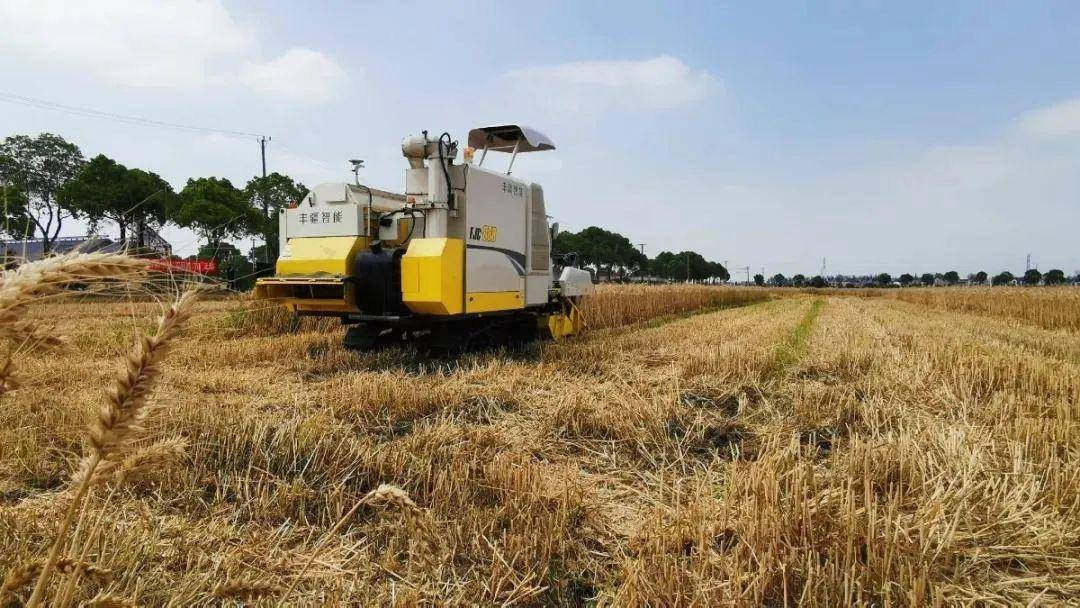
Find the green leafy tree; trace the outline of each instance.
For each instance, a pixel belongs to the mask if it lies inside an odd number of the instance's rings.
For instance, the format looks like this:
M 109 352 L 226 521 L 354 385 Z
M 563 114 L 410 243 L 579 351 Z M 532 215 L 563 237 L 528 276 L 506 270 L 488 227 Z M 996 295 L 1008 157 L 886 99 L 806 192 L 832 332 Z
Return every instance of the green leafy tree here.
M 74 179 L 70 180 L 58 193 L 58 198 L 87 217 L 94 227 L 104 219 L 117 224 L 121 241 L 127 242 L 129 228 L 136 229 L 135 244 L 141 247 L 146 227 L 157 228 L 164 224 L 177 203 L 177 197 L 170 184 L 154 173 L 136 169 L 130 169 L 103 155 L 98 155 L 86 163 Z
M 648 258 L 623 235 L 594 226 L 590 226 L 576 234 L 562 231 L 556 238 L 555 251 L 559 253 L 576 252 L 579 256 L 582 264 L 595 267 L 598 274 L 606 274 L 610 279 L 615 273 L 624 274 L 647 268 Z
M 988 279 L 988 274 L 984 271 L 978 271 L 972 276 L 972 281 L 977 284 L 985 284 Z
M 254 267 L 249 257 L 244 255 L 236 246 L 226 242 L 222 242 L 217 246 L 204 245 L 199 248 L 196 258 L 205 260 L 214 258 L 218 263 L 217 277 L 226 284 L 228 288 L 241 290 L 250 288 L 254 283 Z
M 263 256 L 255 259 L 273 261 L 278 255 L 279 222 L 278 218 L 280 211 L 296 204 L 307 194 L 307 188 L 301 183 L 294 181 L 291 177 L 275 172 L 265 177 L 255 177 L 248 182 L 244 189 L 244 193 L 261 216 L 257 230 L 268 247 L 260 250 Z
M 899 276 L 899 281 L 902 286 L 908 286 L 915 281 L 915 277 L 909 273 L 905 273 Z
M 958 272 L 954 271 L 946 271 L 942 276 L 945 281 L 950 285 L 955 285 L 959 282 L 960 278 Z
M 892 284 L 892 278 L 890 274 L 886 273 L 880 273 L 875 277 L 875 281 L 878 285 L 883 287 Z
M 44 252 L 50 252 L 65 220 L 77 216 L 77 211 L 69 207 L 57 197 L 59 190 L 78 173 L 85 161 L 81 152 L 77 146 L 54 134 L 43 133 L 35 137 L 20 135 L 7 137 L 0 144 L 0 184 L 21 191 L 24 201 L 20 214 L 14 223 L 23 227 L 33 227 L 25 233 L 41 238 Z M 20 210 L 13 207 L 8 212 Z
M 1042 277 L 1042 273 L 1036 269 L 1033 268 L 1026 271 L 1023 276 L 1023 283 L 1026 285 L 1038 285 Z
M 935 281 L 935 275 L 931 273 L 923 273 L 920 278 L 921 283 L 925 286 L 933 286 Z
M 1005 285 L 1012 283 L 1015 279 L 1014 275 L 1010 271 L 1005 271 L 993 277 L 992 281 L 992 285 L 996 286 Z
M 178 225 L 193 229 L 204 239 L 211 250 L 218 250 L 226 238 L 237 238 L 258 231 L 261 217 L 255 209 L 250 206 L 247 198 L 242 191 L 235 188 L 227 178 L 207 178 L 189 179 L 179 197 L 180 201 L 173 218 Z
M 1051 269 L 1043 276 L 1043 280 L 1046 285 L 1060 285 L 1066 283 L 1066 278 L 1064 272 L 1059 269 Z
M 782 274 L 778 273 L 778 274 L 772 276 L 769 281 L 771 285 L 780 286 L 787 286 L 788 282 L 787 278 Z
M 14 239 L 24 239 L 33 233 L 35 227 L 30 218 L 28 207 L 28 201 L 23 190 L 15 186 L 0 184 L 0 205 L 2 203 L 3 215 L 0 219 L 4 224 L 0 227 L 0 232 Z
M 566 231 L 560 231 L 552 242 L 552 255 L 565 255 L 571 253 L 581 254 L 581 245 L 580 238 L 577 233 Z
M 708 262 L 708 278 L 713 278 L 722 281 L 727 281 L 731 278 L 729 272 L 725 266 L 718 262 Z
M 797 274 L 792 277 L 792 282 L 795 287 L 803 287 L 806 282 L 806 277 L 801 274 Z
M 754 274 L 753 279 L 754 283 L 758 286 L 763 286 L 765 282 L 765 277 L 761 274 Z
M 817 275 L 809 280 L 809 285 L 814 288 L 824 288 L 828 286 L 827 282 L 821 275 Z

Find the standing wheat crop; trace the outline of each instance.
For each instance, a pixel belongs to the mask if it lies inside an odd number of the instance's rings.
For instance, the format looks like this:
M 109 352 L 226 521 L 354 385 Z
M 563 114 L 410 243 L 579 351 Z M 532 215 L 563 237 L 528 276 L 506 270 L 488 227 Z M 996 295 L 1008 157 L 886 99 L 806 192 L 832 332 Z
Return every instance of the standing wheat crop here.
M 143 428 L 139 426 L 149 411 L 148 397 L 160 374 L 160 365 L 172 342 L 190 316 L 199 291 L 191 290 L 184 293 L 165 313 L 159 321 L 156 332 L 150 336 L 141 336 L 108 393 L 106 402 L 88 431 L 90 448 L 72 479 L 72 496 L 56 533 L 56 537 L 27 605 L 32 608 L 43 601 L 47 585 L 64 546 L 69 528 L 80 513 L 88 491 L 101 471 L 115 468 L 111 464 L 132 456 L 131 444 Z

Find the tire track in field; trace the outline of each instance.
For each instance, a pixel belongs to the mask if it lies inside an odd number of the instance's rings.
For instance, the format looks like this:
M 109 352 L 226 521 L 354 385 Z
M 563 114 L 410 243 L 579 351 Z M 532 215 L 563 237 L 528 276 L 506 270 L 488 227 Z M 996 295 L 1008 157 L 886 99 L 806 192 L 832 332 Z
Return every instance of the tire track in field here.
M 796 363 L 804 357 L 807 351 L 809 339 L 815 323 L 825 305 L 825 301 L 821 299 L 814 299 L 809 308 L 800 321 L 792 330 L 785 340 L 776 348 L 776 361 L 778 372 L 782 372 Z

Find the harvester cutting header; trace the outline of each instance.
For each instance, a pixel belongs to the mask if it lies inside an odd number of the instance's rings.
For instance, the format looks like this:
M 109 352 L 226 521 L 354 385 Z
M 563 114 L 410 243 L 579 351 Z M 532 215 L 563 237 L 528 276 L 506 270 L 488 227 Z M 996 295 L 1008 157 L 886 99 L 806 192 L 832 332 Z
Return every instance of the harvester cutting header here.
M 420 338 L 451 349 L 544 336 L 558 338 L 580 332 L 583 326 L 578 300 L 593 291 L 590 273 L 552 259 L 551 244 L 557 229 L 548 224 L 542 186 L 510 176 L 517 154 L 555 149 L 554 144 L 540 132 L 514 124 L 481 128 L 470 131 L 463 164 L 456 164 L 459 144 L 446 133 L 434 139 L 426 132 L 405 138 L 400 146 L 407 161 L 404 195 L 387 192 L 356 183 L 329 183 L 316 186 L 296 207 L 280 211 L 280 252 L 275 276 L 257 281 L 255 298 L 278 300 L 300 315 L 338 316 L 348 327 L 346 345 L 357 348 Z M 482 166 L 490 151 L 511 154 L 505 173 Z

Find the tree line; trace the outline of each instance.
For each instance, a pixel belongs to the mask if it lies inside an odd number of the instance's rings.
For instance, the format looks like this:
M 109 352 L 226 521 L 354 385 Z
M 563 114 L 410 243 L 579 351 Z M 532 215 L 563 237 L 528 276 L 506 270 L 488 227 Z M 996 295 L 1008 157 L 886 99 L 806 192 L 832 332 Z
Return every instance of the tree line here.
M 193 230 L 205 243 L 200 249 L 200 256 L 226 258 L 239 253 L 225 240 L 247 236 L 261 237 L 265 243 L 265 255 L 271 262 L 278 254 L 278 211 L 296 202 L 308 192 L 304 185 L 279 172 L 251 179 L 240 188 L 225 178 L 213 177 L 189 178 L 179 193 L 155 172 L 126 166 L 102 154 L 86 159 L 79 147 L 56 134 L 44 133 L 36 136 L 18 135 L 6 137 L 0 144 L 0 201 L 3 205 L 0 232 L 13 239 L 40 238 L 45 254 L 52 251 L 66 220 L 84 219 L 95 233 L 103 220 L 117 224 L 121 241 L 138 246 L 146 245 L 141 240 L 147 228 L 157 230 L 169 223 Z
M 816 276 L 810 279 L 799 273 L 789 279 L 782 274 L 776 274 L 766 281 L 765 277 L 760 274 L 754 275 L 754 282 L 758 285 L 806 287 L 826 287 L 831 285 L 849 287 L 879 287 L 950 286 L 962 283 L 959 273 L 955 271 L 949 271 L 942 273 L 924 273 L 917 277 L 909 273 L 902 274 L 895 278 L 888 273 L 862 276 L 850 276 L 838 275 L 827 278 Z M 991 277 L 984 270 L 967 275 L 967 284 L 1000 286 L 1007 285 L 1061 285 L 1071 282 L 1080 282 L 1080 276 L 1070 279 L 1061 269 L 1052 269 L 1044 273 L 1036 269 L 1029 269 L 1018 278 L 1010 272 L 1005 271 Z
M 146 229 L 158 230 L 168 223 L 191 229 L 204 241 L 197 257 L 216 258 L 226 266 L 244 261 L 239 251 L 226 241 L 247 236 L 260 237 L 265 244 L 250 252 L 250 258 L 272 263 L 278 255 L 278 211 L 297 202 L 308 192 L 306 186 L 279 172 L 253 178 L 241 187 L 222 177 L 189 178 L 179 193 L 155 172 L 126 166 L 100 153 L 87 161 L 79 147 L 56 134 L 45 133 L 35 136 L 13 135 L 0 142 L 0 202 L 3 206 L 0 233 L 13 239 L 39 238 L 45 254 L 52 250 L 66 220 L 84 219 L 93 233 L 106 221 L 117 224 L 121 241 L 140 248 Z M 670 281 L 729 281 L 729 269 L 693 251 L 663 251 L 650 259 L 625 236 L 593 225 L 578 232 L 559 232 L 553 242 L 554 256 L 576 255 L 578 263 L 613 281 L 632 278 Z M 869 286 L 955 285 L 961 281 L 956 270 L 942 273 L 902 274 L 895 279 L 887 273 L 864 277 L 815 277 L 774 275 L 768 281 L 760 273 L 753 277 L 757 285 L 826 287 L 831 284 Z M 982 271 L 967 276 L 970 284 L 1010 285 L 1063 284 L 1070 281 L 1059 268 L 1044 273 L 1031 268 L 1018 278 L 1007 270 L 992 277 Z
M 576 255 L 578 264 L 594 269 L 597 276 L 613 280 L 623 280 L 633 278 L 645 278 L 670 281 L 727 281 L 730 277 L 728 271 L 722 264 L 705 259 L 701 254 L 693 251 L 670 252 L 662 251 L 654 258 L 649 258 L 624 235 L 591 225 L 579 232 L 559 232 L 553 242 L 553 255 L 558 256 Z

